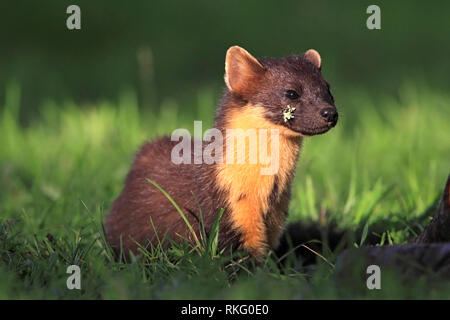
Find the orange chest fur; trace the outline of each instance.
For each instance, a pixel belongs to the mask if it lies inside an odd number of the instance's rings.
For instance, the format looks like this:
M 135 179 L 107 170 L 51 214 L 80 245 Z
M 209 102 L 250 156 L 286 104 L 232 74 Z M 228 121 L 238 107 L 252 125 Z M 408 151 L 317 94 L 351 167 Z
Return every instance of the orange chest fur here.
M 283 126 L 272 123 L 264 117 L 264 108 L 256 106 L 247 106 L 240 109 L 231 111 L 226 118 L 226 130 L 224 142 L 225 148 L 224 152 L 223 163 L 217 166 L 216 174 L 219 188 L 227 193 L 227 200 L 230 212 L 231 222 L 235 228 L 239 229 L 243 236 L 243 246 L 251 251 L 261 251 L 264 247 L 273 245 L 282 229 L 285 217 L 284 212 L 278 212 L 283 206 L 286 210 L 288 204 L 280 203 L 280 201 L 288 201 L 283 195 L 290 183 L 298 156 L 300 150 L 301 136 Z

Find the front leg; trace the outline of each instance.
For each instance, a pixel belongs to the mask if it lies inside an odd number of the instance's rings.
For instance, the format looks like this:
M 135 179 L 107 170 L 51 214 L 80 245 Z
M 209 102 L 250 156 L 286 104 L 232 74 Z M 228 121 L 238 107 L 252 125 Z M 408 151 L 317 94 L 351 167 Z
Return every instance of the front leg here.
M 253 256 L 259 259 L 263 258 L 265 253 L 268 248 L 266 228 L 263 215 L 262 209 L 258 202 L 246 196 L 241 196 L 232 206 L 232 212 L 231 216 L 233 225 L 241 234 L 242 243 L 242 247 L 248 251 Z

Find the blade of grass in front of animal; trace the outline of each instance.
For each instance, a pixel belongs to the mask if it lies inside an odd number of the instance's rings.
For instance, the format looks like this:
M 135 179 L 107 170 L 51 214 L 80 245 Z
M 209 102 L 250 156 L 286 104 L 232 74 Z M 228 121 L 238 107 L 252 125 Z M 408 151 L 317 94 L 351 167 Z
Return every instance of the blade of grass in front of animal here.
M 204 221 L 202 209 L 200 205 L 198 200 L 193 191 L 191 191 L 192 195 L 197 206 L 199 210 L 200 220 L 200 224 L 201 232 L 200 234 L 203 245 L 204 244 L 207 237 Z
M 154 181 L 148 178 L 145 179 L 149 182 L 159 190 L 171 203 L 175 208 L 180 215 L 183 220 L 191 233 L 198 248 L 202 248 L 199 240 L 192 226 L 189 222 L 186 216 L 178 205 L 168 193 L 163 189 Z
M 217 251 L 218 247 L 218 243 L 219 231 L 220 221 L 222 217 L 224 210 L 225 209 L 221 208 L 210 231 L 209 235 L 208 244 L 208 249 L 212 255 L 215 255 Z

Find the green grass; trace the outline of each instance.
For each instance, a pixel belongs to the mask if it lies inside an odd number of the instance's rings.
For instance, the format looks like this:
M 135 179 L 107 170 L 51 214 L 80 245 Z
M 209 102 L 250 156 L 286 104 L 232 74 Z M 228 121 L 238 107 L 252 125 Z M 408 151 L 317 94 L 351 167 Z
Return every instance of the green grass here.
M 156 108 L 160 111 L 140 110 L 133 93 L 123 93 L 117 104 L 106 102 L 80 106 L 68 102 L 60 104 L 49 102 L 37 107 L 40 115 L 24 128 L 19 119 L 20 87 L 12 83 L 6 90 L 6 99 L 0 111 L 0 298 L 87 298 L 179 298 L 272 299 L 361 298 L 450 298 L 450 288 L 427 284 L 424 278 L 405 285 L 396 275 L 382 276 L 382 291 L 373 292 L 362 288 L 360 278 L 344 285 L 334 279 L 335 255 L 323 253 L 328 262 L 322 261 L 314 272 L 303 273 L 293 262 L 280 271 L 270 256 L 262 266 L 257 267 L 249 259 L 241 261 L 217 253 L 213 238 L 207 241 L 210 250 L 196 250 L 183 243 L 165 252 L 156 247 L 127 264 L 115 261 L 103 237 L 101 222 L 111 203 L 120 191 L 134 153 L 144 141 L 182 127 L 192 130 L 194 120 L 202 118 L 204 130 L 212 124 L 213 109 L 219 94 L 209 89 L 200 90 L 196 104 L 180 105 L 168 100 Z M 400 87 L 395 96 L 376 95 L 354 89 L 343 90 L 335 94 L 341 117 L 338 126 L 327 134 L 307 139 L 304 144 L 292 193 L 289 221 L 315 222 L 321 217 L 342 227 L 353 229 L 365 227 L 369 234 L 374 223 L 382 223 L 385 242 L 402 243 L 419 232 L 426 222 L 422 215 L 437 202 L 450 169 L 450 96 L 422 85 L 407 84 Z M 82 271 L 82 291 L 66 289 L 66 267 L 71 264 L 79 264 Z

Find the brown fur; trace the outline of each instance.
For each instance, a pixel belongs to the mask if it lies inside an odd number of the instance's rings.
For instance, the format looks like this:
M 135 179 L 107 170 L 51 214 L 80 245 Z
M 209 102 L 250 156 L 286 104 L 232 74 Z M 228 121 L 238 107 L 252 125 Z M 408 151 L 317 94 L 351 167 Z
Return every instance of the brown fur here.
M 192 237 L 180 215 L 166 197 L 145 179 L 151 179 L 160 185 L 175 201 L 181 208 L 199 237 L 201 213 L 208 232 L 221 208 L 225 210 L 220 225 L 219 242 L 221 247 L 244 248 L 257 257 L 262 256 L 266 249 L 277 247 L 287 214 L 290 196 L 290 189 L 303 136 L 324 133 L 336 124 L 337 116 L 332 122 L 324 120 L 320 113 L 325 108 L 334 108 L 334 103 L 327 84 L 320 74 L 321 59 L 317 52 L 308 51 L 308 56 L 292 56 L 280 59 L 265 58 L 257 60 L 242 48 L 232 46 L 227 53 L 225 82 L 227 87 L 216 114 L 215 125 L 224 135 L 223 160 L 226 156 L 227 129 L 277 129 L 279 133 L 279 170 L 273 175 L 260 175 L 260 169 L 265 166 L 260 163 L 253 164 L 249 162 L 248 140 L 246 145 L 243 163 L 237 163 L 237 153 L 227 155 L 236 159 L 234 164 L 174 164 L 171 160 L 171 150 L 177 143 L 167 137 L 145 144 L 140 150 L 126 179 L 124 189 L 113 204 L 105 225 L 107 240 L 118 253 L 122 245 L 125 253 L 129 251 L 137 252 L 138 245 L 158 244 L 166 235 L 172 239 L 192 241 Z M 282 113 L 287 104 L 296 108 L 293 119 L 288 122 L 283 121 Z M 289 100 L 285 95 L 286 89 L 299 91 L 299 99 Z M 266 146 L 270 155 L 270 134 Z

